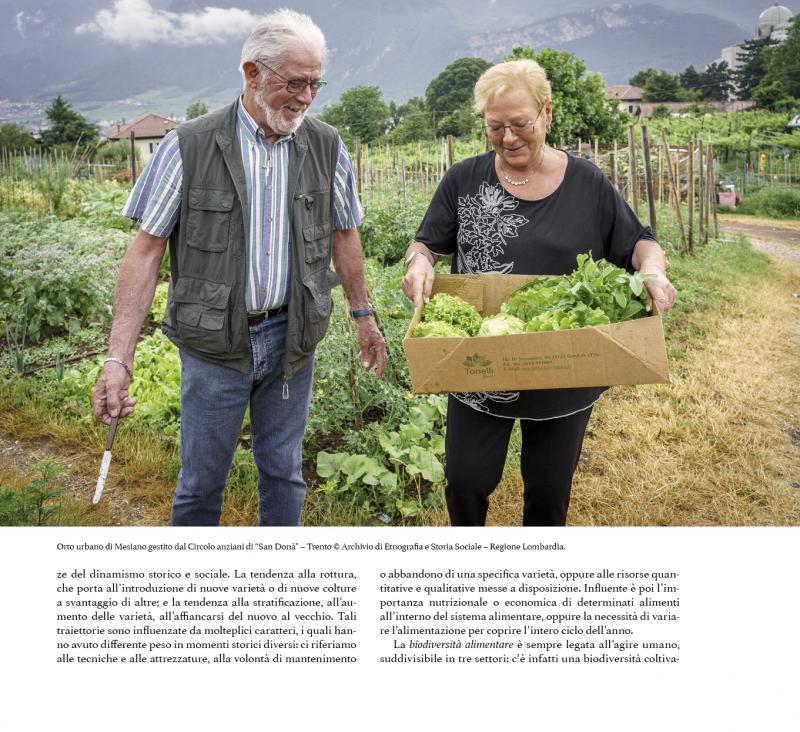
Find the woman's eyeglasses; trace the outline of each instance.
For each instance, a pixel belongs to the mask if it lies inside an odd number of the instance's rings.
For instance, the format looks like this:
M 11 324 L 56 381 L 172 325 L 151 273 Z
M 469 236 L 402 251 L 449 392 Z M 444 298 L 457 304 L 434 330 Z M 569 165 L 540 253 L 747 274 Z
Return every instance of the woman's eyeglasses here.
M 485 124 L 485 130 L 490 137 L 499 138 L 504 137 L 506 129 L 509 129 L 517 136 L 523 137 L 535 125 L 542 113 L 544 106 L 543 104 L 539 112 L 536 117 L 525 122 L 516 122 L 509 124 Z

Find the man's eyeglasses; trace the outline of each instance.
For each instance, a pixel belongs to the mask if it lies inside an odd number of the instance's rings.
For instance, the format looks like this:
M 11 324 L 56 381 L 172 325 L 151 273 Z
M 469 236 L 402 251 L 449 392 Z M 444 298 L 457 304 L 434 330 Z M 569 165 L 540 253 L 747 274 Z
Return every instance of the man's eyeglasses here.
M 286 90 L 293 94 L 297 94 L 303 92 L 308 87 L 312 96 L 316 95 L 320 89 L 328 83 L 325 80 L 319 79 L 311 81 L 304 79 L 288 79 L 258 59 L 255 60 L 263 66 L 279 79 L 285 83 Z
M 502 138 L 505 134 L 505 130 L 509 129 L 517 136 L 523 137 L 528 130 L 532 129 L 540 117 L 544 107 L 543 105 L 536 117 L 525 122 L 516 122 L 509 124 L 485 124 L 486 131 L 489 136 L 495 138 Z

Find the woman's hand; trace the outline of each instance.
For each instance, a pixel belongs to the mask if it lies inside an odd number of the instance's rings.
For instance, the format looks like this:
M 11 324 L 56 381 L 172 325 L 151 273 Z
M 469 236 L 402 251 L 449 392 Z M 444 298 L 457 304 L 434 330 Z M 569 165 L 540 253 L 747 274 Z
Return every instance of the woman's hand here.
M 435 275 L 431 255 L 418 249 L 414 249 L 407 252 L 406 262 L 413 252 L 413 257 L 407 267 L 406 273 L 401 283 L 401 288 L 404 293 L 413 303 L 415 308 L 429 301 Z
M 644 284 L 647 291 L 646 308 L 648 312 L 652 309 L 652 302 L 655 302 L 660 313 L 664 314 L 674 305 L 676 298 L 676 291 L 666 275 L 667 261 L 662 249 L 657 242 L 647 239 L 641 239 L 636 244 L 632 256 L 632 265 L 644 278 Z
M 644 268 L 639 271 L 645 277 L 644 284 L 648 295 L 646 301 L 646 308 L 649 313 L 652 307 L 652 302 L 656 303 L 658 310 L 661 314 L 665 314 L 674 305 L 676 298 L 676 289 L 662 271 L 655 271 L 649 272 Z

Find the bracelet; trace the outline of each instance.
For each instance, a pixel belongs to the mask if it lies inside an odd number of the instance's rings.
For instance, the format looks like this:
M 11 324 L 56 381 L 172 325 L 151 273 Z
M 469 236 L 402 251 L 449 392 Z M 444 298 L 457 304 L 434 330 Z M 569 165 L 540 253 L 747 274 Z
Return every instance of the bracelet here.
M 122 365 L 131 380 L 133 380 L 133 376 L 131 367 L 124 361 L 118 358 L 114 357 L 107 357 L 103 363 L 104 365 L 109 362 L 113 362 Z
M 350 316 L 354 318 L 368 317 L 375 314 L 375 310 L 373 306 L 368 303 L 368 307 L 361 309 L 353 309 L 349 311 Z

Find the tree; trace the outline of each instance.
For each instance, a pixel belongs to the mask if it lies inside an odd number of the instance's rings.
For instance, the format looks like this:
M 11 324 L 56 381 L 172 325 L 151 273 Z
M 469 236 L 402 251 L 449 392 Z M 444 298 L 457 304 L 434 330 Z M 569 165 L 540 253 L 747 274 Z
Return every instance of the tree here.
M 702 86 L 701 74 L 697 72 L 693 65 L 691 65 L 679 74 L 679 82 L 681 87 L 685 90 L 699 90 Z
M 766 72 L 753 91 L 753 97 L 759 103 L 776 109 L 786 105 L 788 98 L 800 99 L 800 16 L 795 16 L 791 21 L 786 40 L 781 44 L 765 48 L 763 53 Z
M 199 101 L 195 101 L 188 106 L 185 113 L 186 119 L 189 120 L 202 116 L 208 113 L 208 106 L 203 102 Z
M 768 37 L 758 39 L 750 39 L 741 44 L 741 50 L 737 55 L 738 68 L 733 73 L 737 96 L 742 99 L 750 99 L 754 90 L 766 73 L 764 51 L 768 48 L 775 46 L 777 42 Z
M 398 144 L 423 140 L 428 140 L 434 137 L 435 133 L 432 124 L 431 116 L 426 109 L 425 101 L 420 97 L 414 97 L 399 106 L 393 100 L 389 105 L 389 111 L 392 127 L 390 134 L 392 141 Z
M 88 122 L 84 117 L 77 112 L 59 95 L 53 101 L 46 111 L 46 115 L 51 124 L 50 128 L 42 133 L 42 144 L 49 148 L 63 144 L 74 146 L 80 144 L 84 145 L 98 138 L 98 130 L 96 125 Z
M 727 101 L 735 90 L 731 73 L 726 61 L 711 63 L 700 76 L 700 84 L 699 88 L 701 99 L 719 101 Z
M 491 65 L 481 58 L 466 57 L 457 60 L 446 67 L 427 87 L 425 102 L 437 134 L 468 134 L 472 131 L 473 123 L 472 111 L 473 92 L 475 84 L 484 71 Z
M 389 110 L 383 99 L 380 89 L 376 86 L 356 86 L 342 93 L 339 104 L 331 105 L 324 110 L 321 117 L 324 121 L 336 127 L 350 146 L 357 135 L 362 142 L 369 143 L 384 135 L 390 123 Z
M 629 79 L 629 83 L 634 86 L 644 88 L 648 80 L 654 75 L 661 73 L 656 70 L 657 69 L 650 68 L 636 73 Z
M 646 102 L 658 102 L 679 101 L 681 94 L 681 88 L 677 77 L 666 71 L 657 71 L 649 76 L 645 84 L 643 99 Z
M 17 124 L 10 123 L 0 126 L 0 149 L 5 149 L 12 152 L 15 152 L 34 147 L 36 143 L 33 137 L 25 128 Z
M 509 55 L 505 57 L 505 61 L 528 58 L 537 62 L 544 70 L 551 84 L 553 108 L 553 119 L 549 139 L 555 141 L 580 139 L 589 140 L 596 137 L 605 142 L 611 141 L 622 132 L 626 113 L 622 112 L 617 104 L 609 103 L 605 95 L 605 86 L 599 74 L 585 74 L 586 67 L 584 62 L 572 53 L 546 48 L 536 53 L 532 47 L 515 47 Z

